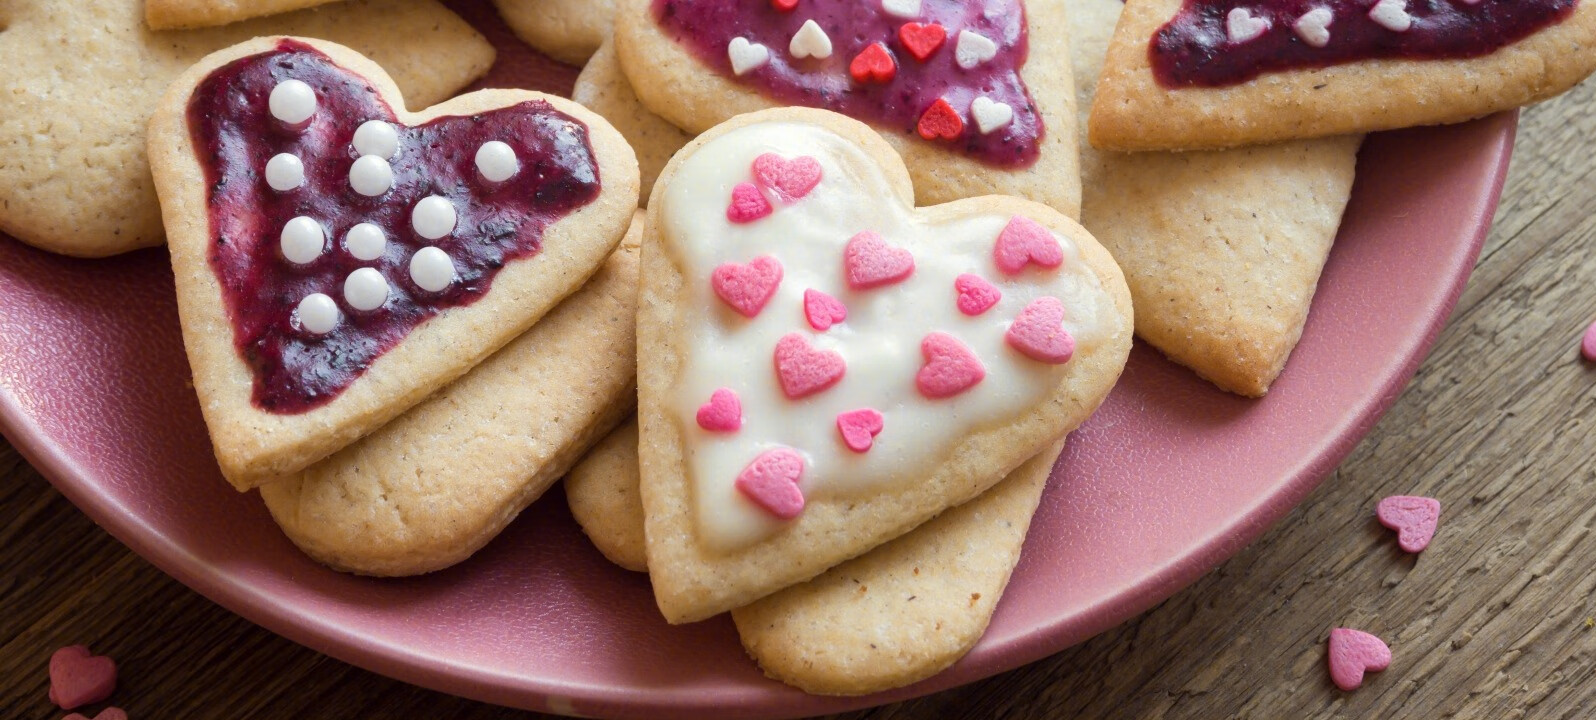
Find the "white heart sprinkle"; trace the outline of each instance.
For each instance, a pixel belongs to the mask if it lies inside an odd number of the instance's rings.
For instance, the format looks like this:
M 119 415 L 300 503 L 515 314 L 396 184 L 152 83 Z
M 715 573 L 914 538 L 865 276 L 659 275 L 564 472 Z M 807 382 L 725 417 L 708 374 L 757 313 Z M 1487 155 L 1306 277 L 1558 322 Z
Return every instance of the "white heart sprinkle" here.
M 381 307 L 388 297 L 390 289 L 386 280 L 378 270 L 367 267 L 363 267 L 355 270 L 346 278 L 343 289 L 346 302 L 353 308 L 363 311 L 371 311 Z
M 417 286 L 428 292 L 439 292 L 450 286 L 455 278 L 455 269 L 447 253 L 436 247 L 428 246 L 420 249 L 412 257 L 409 267 L 410 277 Z
M 728 54 L 734 73 L 739 76 L 765 65 L 769 60 L 769 51 L 767 47 L 757 43 L 753 43 L 743 37 L 735 37 L 728 46 Z
M 1234 44 L 1244 43 L 1257 38 L 1270 28 L 1270 21 L 1266 18 L 1254 16 L 1246 8 L 1233 8 L 1227 16 L 1226 27 L 1229 41 Z
M 1313 47 L 1320 48 L 1327 46 L 1330 39 L 1330 34 L 1328 29 L 1334 18 L 1333 12 L 1328 7 L 1317 7 L 1302 15 L 1294 25 L 1295 31 L 1304 42 Z
M 983 134 L 989 134 L 994 131 L 1010 124 L 1013 119 L 1013 108 L 1008 104 L 992 100 L 984 96 L 979 96 L 972 102 L 971 113 L 979 130 Z
M 337 325 L 340 314 L 335 302 L 327 295 L 320 293 L 313 293 L 304 297 L 297 306 L 296 315 L 302 328 L 315 335 L 323 335 L 333 330 Z
M 971 69 L 995 57 L 998 47 L 996 43 L 987 37 L 971 31 L 964 30 L 959 33 L 955 51 L 956 62 L 962 69 Z
M 815 20 L 810 19 L 805 22 L 791 40 L 789 47 L 790 54 L 797 58 L 813 57 L 819 59 L 828 58 L 832 52 L 832 44 L 830 39 Z
M 882 8 L 885 13 L 892 16 L 905 19 L 913 19 L 919 16 L 921 9 L 921 0 L 882 0 Z
M 1412 25 L 1412 17 L 1407 13 L 1405 0 L 1380 0 L 1370 11 L 1368 15 L 1374 22 L 1394 32 L 1406 32 Z

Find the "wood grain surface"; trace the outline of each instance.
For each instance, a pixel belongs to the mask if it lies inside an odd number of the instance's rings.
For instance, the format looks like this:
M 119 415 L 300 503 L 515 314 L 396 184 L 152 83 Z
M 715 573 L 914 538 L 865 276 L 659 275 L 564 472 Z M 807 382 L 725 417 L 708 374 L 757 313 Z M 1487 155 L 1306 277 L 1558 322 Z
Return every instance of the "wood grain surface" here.
M 1438 345 L 1398 403 L 1334 476 L 1260 541 L 1153 610 L 1080 646 L 1032 665 L 954 691 L 845 717 L 902 720 L 959 717 L 1240 718 L 1590 718 L 1596 712 L 1596 430 L 1596 366 L 1578 360 L 1578 337 L 1596 315 L 1596 115 L 1596 81 L 1525 113 L 1500 213 L 1477 270 Z M 48 702 L 46 664 L 54 648 L 91 638 L 123 668 L 116 701 L 134 720 L 179 719 L 503 718 L 532 716 L 412 687 L 332 660 L 251 625 L 166 577 L 95 526 L 0 441 L 0 718 L 26 720 L 62 717 Z M 1351 694 L 1334 690 L 1325 671 L 1326 633 L 1337 624 L 1364 628 L 1388 640 L 1395 656 L 1391 667 Z M 1441 529 L 1429 550 L 1417 557 L 1403 555 L 1373 517 L 1374 503 L 1387 494 L 1433 494 L 1444 503 Z

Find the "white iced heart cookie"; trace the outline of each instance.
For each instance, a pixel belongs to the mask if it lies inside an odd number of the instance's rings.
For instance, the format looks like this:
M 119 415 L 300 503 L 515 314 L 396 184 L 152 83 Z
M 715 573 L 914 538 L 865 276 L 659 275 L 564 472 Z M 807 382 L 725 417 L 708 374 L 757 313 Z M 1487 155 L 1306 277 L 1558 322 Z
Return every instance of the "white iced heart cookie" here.
M 1129 350 L 1129 302 L 1117 267 L 1081 227 L 1044 205 L 994 196 L 916 210 L 903 165 L 874 131 L 831 112 L 784 108 L 743 117 L 714 129 L 677 156 L 660 181 L 645 242 L 640 351 L 640 395 L 644 493 L 649 515 L 649 561 L 660 606 L 671 621 L 688 621 L 733 608 L 857 554 L 982 491 L 1089 414 L 1111 386 Z
M 1246 8 L 1233 8 L 1227 15 L 1226 27 L 1228 38 L 1231 43 L 1243 43 L 1257 38 L 1270 28 L 1270 22 L 1265 18 L 1254 16 Z
M 742 75 L 767 64 L 770 58 L 769 49 L 763 45 L 751 42 L 744 37 L 736 37 L 728 44 L 728 56 L 735 74 Z

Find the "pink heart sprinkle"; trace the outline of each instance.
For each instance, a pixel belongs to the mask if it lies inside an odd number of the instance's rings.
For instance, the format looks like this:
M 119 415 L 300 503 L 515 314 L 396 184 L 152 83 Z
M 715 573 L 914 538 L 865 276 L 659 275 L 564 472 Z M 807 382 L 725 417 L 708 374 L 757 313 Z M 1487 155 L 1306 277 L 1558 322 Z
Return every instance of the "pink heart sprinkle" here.
M 1439 501 L 1433 498 L 1412 496 L 1391 496 L 1380 501 L 1377 506 L 1377 516 L 1382 525 L 1398 532 L 1399 545 L 1404 552 L 1419 553 L 1428 546 L 1437 528 L 1441 505 Z
M 1330 632 L 1328 650 L 1329 671 L 1335 685 L 1345 691 L 1351 691 L 1361 686 L 1366 671 L 1380 672 L 1386 669 L 1390 664 L 1392 657 L 1389 647 L 1378 637 L 1359 630 L 1344 628 L 1335 628 Z
M 775 367 L 779 382 L 785 395 L 790 399 L 798 399 L 828 389 L 842 379 L 846 370 L 846 363 L 840 354 L 833 350 L 820 350 L 812 347 L 804 336 L 798 333 L 790 333 L 779 339 L 774 352 Z
M 1063 263 L 1063 250 L 1053 233 L 1035 221 L 1022 216 L 1015 216 L 999 234 L 994 249 L 994 258 L 999 269 L 1008 274 L 1016 274 L 1022 271 L 1029 262 L 1045 268 L 1056 268 Z
M 1073 337 L 1063 328 L 1064 310 L 1062 302 L 1056 298 L 1044 296 L 1033 301 L 1023 309 L 1005 334 L 1005 338 L 1009 345 L 1031 359 L 1052 364 L 1061 364 L 1069 362 L 1073 355 L 1075 344 Z
M 984 366 L 969 348 L 956 338 L 944 333 L 932 332 L 923 339 L 921 347 L 925 363 L 916 376 L 916 386 L 923 395 L 932 399 L 941 399 L 958 395 L 982 381 L 985 375 Z
M 989 282 L 977 275 L 967 273 L 957 276 L 955 283 L 957 295 L 956 305 L 963 314 L 970 316 L 980 315 L 995 305 L 1002 297 L 1000 290 Z
M 822 178 L 822 167 L 814 157 L 802 156 L 789 160 L 773 153 L 764 153 L 753 162 L 753 173 L 757 184 L 772 190 L 784 201 L 789 204 L 804 197 L 818 185 Z
M 847 308 L 842 302 L 823 292 L 812 289 L 806 289 L 804 295 L 804 312 L 807 320 L 811 327 L 818 331 L 825 331 L 835 324 L 845 321 L 847 317 Z
M 769 215 L 773 212 L 773 207 L 769 201 L 753 183 L 741 183 L 733 188 L 731 201 L 727 210 L 727 217 L 730 222 L 740 224 L 752 223 Z
M 50 688 L 49 699 L 65 711 L 103 701 L 109 697 L 115 688 L 117 672 L 114 660 L 105 656 L 94 656 L 86 646 L 76 645 L 62 648 L 53 653 L 49 663 Z
M 1596 363 L 1596 322 L 1593 322 L 1584 335 L 1582 345 L 1582 354 L 1586 361 Z
M 710 399 L 697 410 L 696 421 L 701 428 L 714 432 L 733 432 L 741 428 L 742 420 L 742 410 L 739 398 L 735 392 L 728 388 L 720 388 L 713 392 Z
M 734 486 L 750 500 L 776 517 L 785 520 L 796 518 L 803 510 L 806 501 L 798 485 L 804 470 L 804 459 L 795 451 L 784 447 L 765 451 L 740 472 Z
M 873 438 L 884 429 L 884 419 L 882 413 L 870 408 L 865 408 L 838 414 L 836 424 L 846 446 L 851 450 L 858 453 L 868 452 L 873 447 Z
M 730 262 L 722 264 L 712 272 L 711 281 L 713 290 L 720 299 L 740 314 L 749 318 L 756 317 L 774 295 L 783 277 L 783 270 L 779 261 L 770 256 L 762 256 L 752 260 L 746 265 Z
M 851 238 L 845 248 L 845 272 L 848 285 L 855 290 L 869 289 L 903 281 L 911 275 L 915 267 L 912 254 L 907 250 L 887 244 L 881 236 L 873 231 L 864 231 Z
M 99 712 L 92 720 L 128 720 L 128 714 L 123 710 L 116 707 L 106 707 Z M 63 720 L 90 720 L 82 714 L 77 713 L 73 713 L 66 716 Z

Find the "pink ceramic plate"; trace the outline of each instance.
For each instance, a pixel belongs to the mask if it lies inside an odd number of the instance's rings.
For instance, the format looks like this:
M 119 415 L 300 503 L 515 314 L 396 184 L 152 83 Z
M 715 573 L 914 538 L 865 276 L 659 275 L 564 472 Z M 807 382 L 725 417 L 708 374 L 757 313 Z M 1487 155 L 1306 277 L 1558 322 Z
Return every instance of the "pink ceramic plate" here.
M 106 261 L 65 260 L 0 237 L 0 429 L 69 498 L 124 543 L 184 583 L 255 622 L 334 657 L 417 684 L 505 705 L 588 715 L 775 717 L 836 711 L 916 696 L 979 679 L 1056 652 L 1135 615 L 1175 592 L 1253 539 L 1315 487 L 1357 443 L 1410 378 L 1455 303 L 1487 232 L 1511 151 L 1516 117 L 1505 114 L 1469 124 L 1372 136 L 1362 151 L 1356 189 L 1301 344 L 1268 399 L 1253 402 L 1226 395 L 1142 346 L 1106 406 L 1073 437 L 1034 522 L 1025 555 L 983 641 L 950 670 L 919 685 L 868 698 L 812 698 L 764 678 L 743 652 L 727 618 L 675 628 L 658 618 L 645 577 L 616 569 L 593 550 L 570 518 L 558 490 L 540 501 L 482 553 L 457 568 L 414 580 L 378 581 L 333 573 L 304 558 L 278 531 L 255 495 L 236 494 L 218 476 L 187 374 L 165 253 L 157 248 Z M 537 78 L 549 88 L 570 83 L 508 43 L 497 78 Z M 460 5 L 472 19 L 492 18 L 478 3 Z

